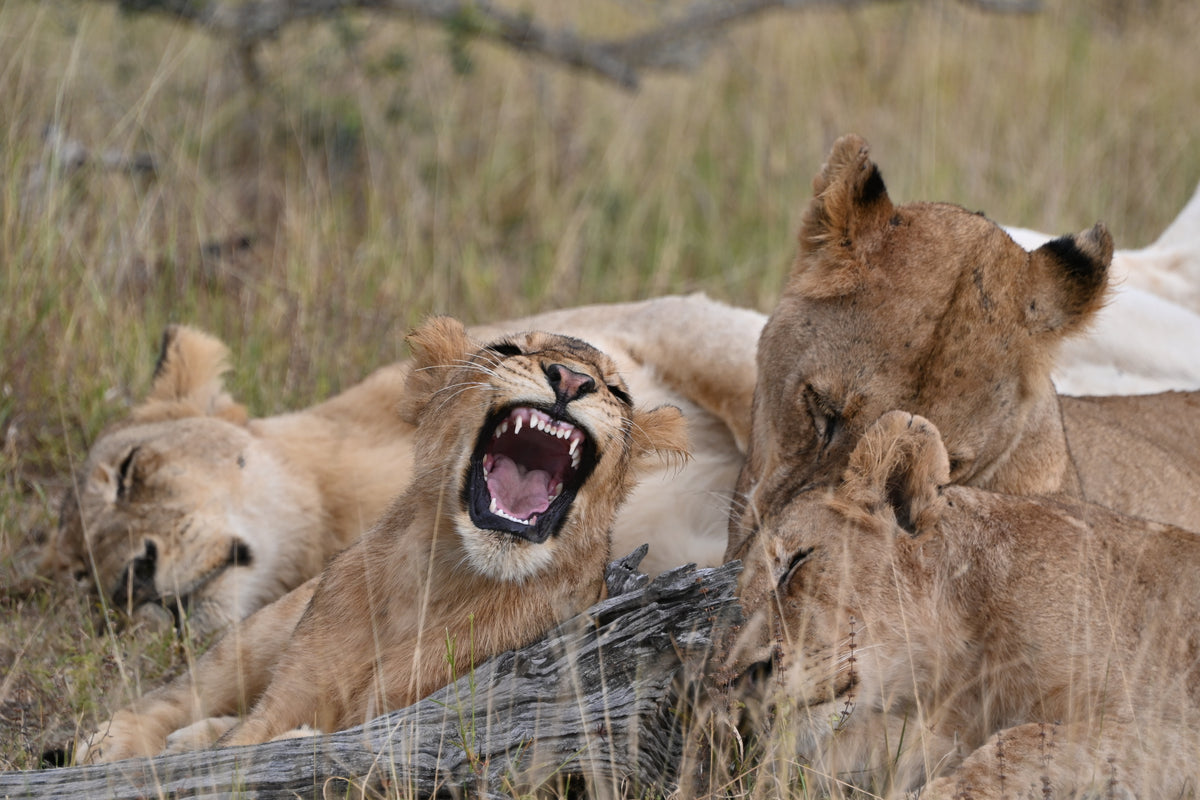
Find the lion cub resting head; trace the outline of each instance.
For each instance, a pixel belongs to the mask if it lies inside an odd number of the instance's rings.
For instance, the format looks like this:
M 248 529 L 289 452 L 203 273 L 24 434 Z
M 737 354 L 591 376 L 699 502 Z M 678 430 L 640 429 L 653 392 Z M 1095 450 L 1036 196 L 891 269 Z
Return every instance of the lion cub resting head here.
M 600 598 L 615 512 L 633 485 L 638 461 L 654 452 L 684 455 L 686 435 L 681 413 L 669 405 L 647 411 L 634 408 L 623 380 L 608 357 L 578 339 L 541 333 L 517 334 L 483 347 L 473 344 L 458 321 L 438 317 L 411 336 L 414 357 L 400 414 L 416 425 L 413 481 L 373 528 L 330 563 L 322 575 L 249 617 L 208 652 L 193 670 L 120 712 L 79 751 L 80 760 L 99 761 L 160 752 L 173 732 L 172 747 L 191 747 L 235 724 L 221 743 L 242 744 L 271 740 L 303 725 L 330 732 L 352 726 L 386 711 L 408 705 L 452 679 L 446 644 L 482 659 L 533 640 L 558 621 L 583 610 Z M 245 720 L 218 719 L 252 707 Z
M 411 426 L 394 413 L 406 378 L 403 366 L 387 366 L 340 396 L 303 412 L 253 419 L 227 392 L 222 378 L 228 367 L 228 348 L 212 336 L 185 326 L 172 325 L 165 331 L 150 393 L 127 416 L 98 436 L 62 505 L 59 528 L 43 550 L 42 571 L 50 576 L 68 575 L 140 620 L 173 624 L 199 634 L 214 632 L 242 618 L 318 574 L 328 559 L 359 535 L 407 482 Z
M 774 688 L 777 725 L 796 724 L 777 739 L 790 744 L 780 759 L 793 764 L 798 751 L 808 780 L 847 780 L 882 792 L 911 790 L 927 781 L 920 798 L 1073 797 L 1100 789 L 1105 796 L 1175 797 L 1200 775 L 1194 756 L 1200 743 L 1200 538 L 1184 530 L 1124 516 L 1093 505 L 1076 505 L 948 485 L 949 460 L 938 430 L 924 418 L 891 411 L 872 425 L 852 452 L 840 485 L 807 488 L 763 518 L 760 537 L 748 552 L 740 595 L 749 620 L 727 655 L 735 675 L 752 676 Z

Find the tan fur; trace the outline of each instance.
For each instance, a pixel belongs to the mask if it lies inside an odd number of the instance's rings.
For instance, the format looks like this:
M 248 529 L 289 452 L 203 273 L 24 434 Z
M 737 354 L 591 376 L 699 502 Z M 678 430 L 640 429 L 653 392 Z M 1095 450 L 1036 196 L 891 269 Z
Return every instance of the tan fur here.
M 211 631 L 241 618 L 309 578 L 372 523 L 407 483 L 411 470 L 412 425 L 400 416 L 408 365 L 404 362 L 379 369 L 362 383 L 317 406 L 281 416 L 251 419 L 227 394 L 220 379 L 229 362 L 226 348 L 210 336 L 184 326 L 168 332 L 150 396 L 93 444 L 75 492 L 67 498 L 58 532 L 44 549 L 44 571 L 71 575 L 100 589 L 112 602 L 146 617 L 187 605 L 192 629 Z M 614 547 L 624 553 L 647 541 L 653 545 L 643 568 L 655 572 L 685 562 L 718 563 L 724 551 L 728 502 L 742 459 L 740 445 L 747 438 L 754 377 L 753 346 L 765 317 L 694 295 L 631 303 L 582 307 L 473 329 L 472 335 L 486 339 L 523 330 L 552 330 L 585 338 L 612 355 L 634 395 L 648 403 L 677 405 L 687 416 L 694 457 L 685 463 L 653 463 L 623 509 Z
M 1102 225 L 1027 252 L 986 217 L 943 202 L 894 206 L 861 138 L 840 138 L 814 182 L 814 196 L 803 218 L 798 256 L 779 303 L 763 330 L 757 357 L 759 373 L 747 462 L 739 480 L 726 557 L 738 557 L 747 547 L 760 518 L 809 483 L 835 480 L 865 427 L 887 409 L 901 408 L 927 416 L 938 425 L 949 449 L 952 481 L 1017 494 L 1065 493 L 1153 519 L 1200 530 L 1200 484 L 1170 476 L 1200 473 L 1200 412 L 1196 405 L 1149 397 L 1123 400 L 1122 436 L 1110 436 L 1094 429 L 1094 416 L 1084 400 L 1057 397 L 1049 374 L 1059 345 L 1066 336 L 1084 329 L 1104 303 L 1112 240 Z M 1170 426 L 1180 425 L 1180 448 L 1159 446 Z M 1185 413 L 1183 423 L 1161 418 L 1164 403 Z
M 775 741 L 791 742 L 782 758 L 802 765 L 805 781 L 839 793 L 841 779 L 893 798 L 933 778 L 920 798 L 1077 797 L 1177 797 L 1200 777 L 1195 755 L 1200 744 L 1200 583 L 1200 539 L 1190 532 L 1118 514 L 1101 507 L 999 494 L 948 485 L 949 461 L 936 427 L 921 417 L 891 411 L 866 431 L 851 455 L 840 485 L 808 489 L 764 516 L 758 538 L 748 552 L 739 590 L 749 620 L 723 657 L 735 676 L 756 672 L 774 706 Z
M 634 409 L 622 396 L 627 390 L 614 361 L 580 340 L 543 333 L 518 334 L 483 348 L 473 344 L 459 323 L 444 317 L 427 323 L 411 337 L 414 355 L 401 413 L 414 426 L 414 480 L 373 529 L 332 561 L 323 574 L 245 620 L 204 657 L 193 671 L 121 712 L 80 750 L 81 759 L 94 761 L 157 753 L 168 744 L 185 747 L 229 726 L 223 718 L 252 703 L 251 713 L 219 741 L 231 745 L 266 741 L 306 725 L 323 732 L 342 729 L 418 700 L 476 662 L 533 640 L 558 621 L 585 609 L 600 598 L 616 510 L 634 484 L 636 469 L 650 458 L 686 455 L 686 427 L 677 408 Z M 467 511 L 478 493 L 512 503 L 514 492 L 497 495 L 505 452 L 520 460 L 529 451 L 565 453 L 569 441 L 579 457 L 578 479 L 563 467 L 563 493 L 536 517 L 551 519 L 562 509 L 561 524 L 537 538 L 502 530 L 503 519 Z M 562 436 L 508 427 L 512 408 L 540 409 L 556 419 Z M 458 664 L 448 664 L 448 648 L 458 654 Z M 493 452 L 492 476 L 483 482 Z

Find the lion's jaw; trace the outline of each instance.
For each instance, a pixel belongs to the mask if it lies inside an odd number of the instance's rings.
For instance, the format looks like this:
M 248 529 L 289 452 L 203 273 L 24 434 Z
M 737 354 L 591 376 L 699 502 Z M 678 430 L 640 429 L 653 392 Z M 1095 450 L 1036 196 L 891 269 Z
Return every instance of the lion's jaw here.
M 558 540 L 575 515 L 580 493 L 597 463 L 595 442 L 584 426 L 573 421 L 570 414 L 553 415 L 535 405 L 508 405 L 493 413 L 482 427 L 466 469 L 461 496 L 464 508 L 456 516 L 456 527 L 468 562 L 475 571 L 501 581 L 519 582 L 539 574 L 553 563 Z

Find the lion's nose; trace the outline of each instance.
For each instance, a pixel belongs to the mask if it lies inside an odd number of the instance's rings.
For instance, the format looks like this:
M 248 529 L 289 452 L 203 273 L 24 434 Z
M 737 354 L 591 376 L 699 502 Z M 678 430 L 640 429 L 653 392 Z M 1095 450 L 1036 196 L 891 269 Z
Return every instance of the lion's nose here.
M 154 581 L 157 564 L 157 546 L 152 540 L 146 540 L 142 554 L 132 560 L 126 567 L 122 581 L 114 595 L 115 601 L 130 611 L 141 605 L 158 599 L 158 593 Z
M 559 403 L 565 404 L 595 390 L 596 386 L 595 381 L 588 375 L 577 372 L 561 364 L 552 364 L 545 368 L 546 377 Z

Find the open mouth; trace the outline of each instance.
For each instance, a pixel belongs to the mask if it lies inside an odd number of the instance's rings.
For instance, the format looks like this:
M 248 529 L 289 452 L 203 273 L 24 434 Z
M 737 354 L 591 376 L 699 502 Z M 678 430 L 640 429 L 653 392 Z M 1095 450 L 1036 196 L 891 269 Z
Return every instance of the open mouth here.
M 482 529 L 506 532 L 535 543 L 543 542 L 560 529 L 579 490 L 596 464 L 595 445 L 585 431 L 567 420 L 529 406 L 516 406 L 499 411 L 485 424 L 471 461 L 464 491 L 464 500 L 473 523 Z

